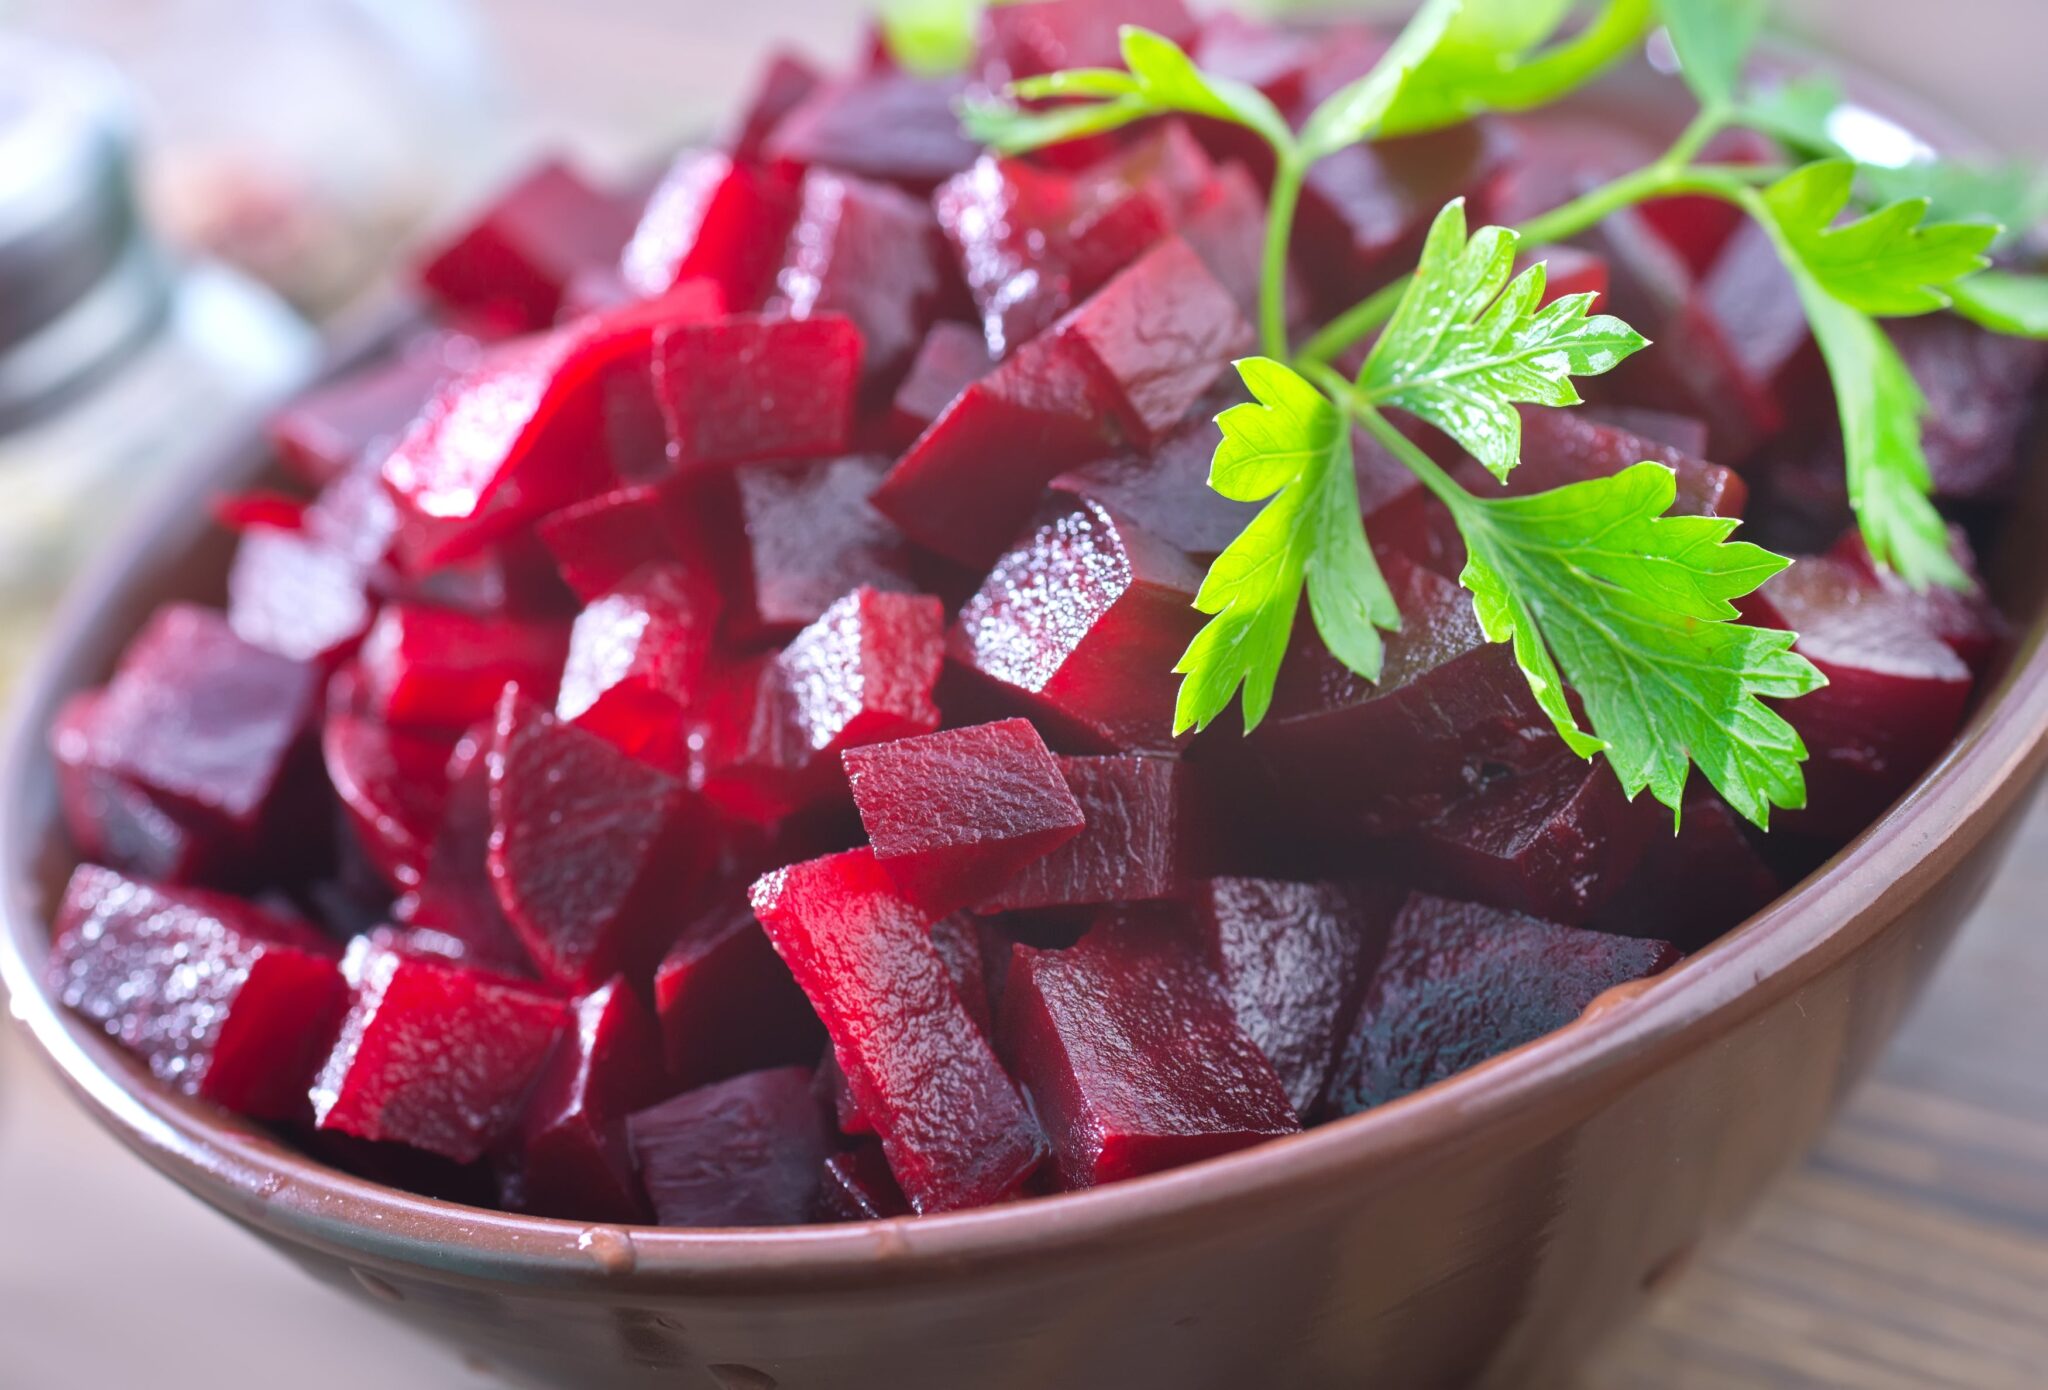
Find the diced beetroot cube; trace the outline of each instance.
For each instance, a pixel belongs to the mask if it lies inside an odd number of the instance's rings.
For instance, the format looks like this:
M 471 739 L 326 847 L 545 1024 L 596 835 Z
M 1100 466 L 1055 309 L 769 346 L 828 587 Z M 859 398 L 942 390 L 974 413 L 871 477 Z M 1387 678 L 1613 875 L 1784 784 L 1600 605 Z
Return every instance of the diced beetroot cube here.
M 850 435 L 862 360 L 861 334 L 846 317 L 823 314 L 806 322 L 739 316 L 714 323 L 681 325 L 661 333 L 655 348 L 654 385 L 668 433 L 670 460 L 682 469 L 739 463 L 757 459 L 820 457 L 846 452 Z
M 1885 328 L 1899 349 L 1927 401 L 1924 442 L 1937 496 L 1962 500 L 2008 498 L 2019 482 L 2023 434 L 2034 417 L 2040 383 L 2048 365 L 2048 343 L 1995 334 L 1950 313 L 1887 321 Z
M 1060 952 L 1015 947 L 1001 1013 L 1004 1054 L 1029 1094 L 1050 1139 L 1060 1179 L 1070 1189 L 1091 1187 L 1212 1157 L 1299 1129 L 1297 1115 L 1275 1070 L 1237 1022 L 1231 1003 L 1187 932 L 1173 916 L 1119 911 L 1099 922 L 1077 946 Z
M 269 438 L 286 468 L 301 481 L 321 487 L 354 470 L 398 440 L 429 400 L 458 374 L 473 365 L 480 346 L 466 335 L 438 331 L 425 334 L 392 354 L 329 380 L 294 398 L 268 423 Z
M 752 1072 L 688 1092 L 631 1116 L 628 1125 L 631 1147 L 658 1224 L 676 1227 L 764 1227 L 802 1224 L 810 1219 L 820 1191 L 824 1162 L 831 1150 L 828 1124 L 810 1089 L 810 1072 L 803 1067 Z
M 52 993 L 145 1062 L 158 1079 L 184 1092 L 263 1119 L 291 1118 L 304 1107 L 307 1085 L 346 1003 L 346 990 L 332 948 L 312 930 L 223 895 L 163 888 L 88 864 L 76 869 L 58 911 L 48 972 Z
M 403 896 L 394 907 L 394 916 L 412 932 L 434 934 L 436 952 L 470 967 L 524 978 L 533 974 L 533 962 L 500 909 L 487 866 L 492 827 L 488 756 L 494 726 L 486 722 L 465 733 L 446 759 L 444 811 L 430 846 L 419 887 Z
M 911 1215 L 911 1209 L 888 1166 L 880 1145 L 869 1143 L 826 1158 L 818 1208 L 820 1218 L 827 1221 L 875 1220 Z
M 1083 812 L 1039 734 L 1027 720 L 1017 720 L 952 730 L 848 752 L 843 761 L 876 857 L 901 892 L 936 917 L 952 913 L 997 890 L 1027 864 L 1041 858 L 1082 831 Z
M 1705 275 L 1746 219 L 1742 209 L 1726 199 L 1703 195 L 1683 195 L 1651 200 L 1641 205 L 1642 215 L 1652 228 L 1682 255 L 1695 274 Z M 1769 165 L 1781 158 L 1782 150 L 1772 139 L 1758 132 L 1739 127 L 1723 130 L 1701 153 L 1703 163 Z
M 1534 771 L 1495 779 L 1418 831 L 1414 845 L 1417 878 L 1444 893 L 1569 925 L 1583 924 L 1619 890 L 1661 830 L 1669 837 L 1664 812 L 1647 801 L 1631 805 L 1611 769 L 1602 761 L 1587 762 L 1560 749 L 1562 755 Z
M 1063 474 L 1051 483 L 1053 490 L 1097 503 L 1117 515 L 1126 517 L 1147 533 L 1196 558 L 1213 558 L 1237 538 L 1257 513 L 1258 508 L 1226 498 L 1207 486 L 1208 474 L 1222 433 L 1211 417 L 1231 403 L 1218 394 L 1150 451 L 1120 454 Z
M 88 690 L 68 699 L 53 722 L 50 739 L 66 826 L 82 860 L 108 865 L 135 876 L 174 885 L 212 878 L 219 866 L 209 862 L 209 849 L 217 850 L 157 804 L 145 792 L 94 763 L 95 723 L 101 692 Z
M 814 1093 L 831 1105 L 839 1132 L 848 1136 L 873 1135 L 874 1126 L 861 1111 L 851 1092 L 835 1054 L 828 1049 L 821 1060 L 814 1078 Z
M 359 938 L 344 967 L 355 988 L 338 1039 L 311 1087 L 315 1126 L 369 1140 L 401 1143 L 463 1163 L 473 1162 L 511 1130 L 535 1078 L 573 1020 L 568 1003 L 501 977 L 408 954 Z
M 1641 327 L 1643 332 L 1663 331 L 1695 292 L 1698 279 L 1682 254 L 1658 233 L 1636 208 L 1628 208 L 1605 219 L 1582 238 L 1582 243 L 1607 263 L 1610 283 L 1607 311 Z
M 691 794 L 681 781 L 628 756 L 603 739 L 559 721 L 513 687 L 500 703 L 489 762 L 492 821 L 488 868 L 502 909 L 546 979 L 569 988 L 591 988 L 622 968 L 651 966 L 676 926 L 678 907 L 700 883 L 710 851 Z
M 979 592 L 968 601 L 948 637 L 947 656 L 1037 714 L 1047 715 L 1082 738 L 1108 749 L 1169 749 L 1176 680 L 1171 670 L 1202 622 L 1191 605 L 1202 576 L 1186 556 L 1095 502 L 1083 501 L 1042 526 L 1000 560 Z
M 1681 957 L 1670 943 L 1623 938 L 1543 922 L 1522 915 L 1418 894 L 1410 898 L 1393 925 L 1389 944 L 1337 1066 L 1330 1100 L 1339 1113 L 1352 1114 L 1413 1092 L 1573 1022 L 1598 995 L 1613 987 L 1660 973 Z
M 869 380 L 894 381 L 920 342 L 944 289 L 940 239 L 930 205 L 895 188 L 818 169 L 804 176 L 801 208 L 777 282 L 778 306 L 798 321 L 829 313 L 846 317 L 859 331 L 864 348 L 863 367 Z
M 1771 409 L 1759 408 L 1756 415 L 1760 432 L 1774 419 L 1790 416 L 1797 401 L 1819 383 L 1822 366 L 1796 292 L 1767 231 L 1743 218 L 1701 279 L 1699 293 L 1680 325 L 1688 330 L 1701 315 L 1711 319 L 1734 353 L 1743 391 L 1768 401 Z M 1691 339 L 1680 337 L 1665 345 L 1683 351 Z
M 1484 199 L 1492 221 L 1514 227 L 1558 207 L 1581 194 L 1652 162 L 1662 148 L 1655 133 L 1635 128 L 1604 115 L 1565 103 L 1503 118 L 1514 144 L 1515 157 L 1500 168 L 1488 185 Z
M 741 895 L 717 899 L 712 908 L 688 925 L 655 972 L 654 989 L 669 1070 L 680 1087 L 693 1087 L 756 1069 L 809 1062 L 819 1051 L 823 1037 L 814 1013 Z
M 677 562 L 659 562 L 642 567 L 584 609 L 574 624 L 556 706 L 556 716 L 598 734 L 630 753 L 674 740 L 685 709 L 697 698 L 717 628 L 720 600 L 714 584 Z
M 1401 897 L 1375 884 L 1222 878 L 1200 884 L 1191 899 L 1198 935 L 1242 1029 L 1272 1065 L 1298 1115 L 1311 1117 L 1325 1093 L 1338 1044 L 1348 1035 L 1366 982 L 1376 967 Z
M 1584 408 L 1585 417 L 1599 423 L 1612 426 L 1626 433 L 1673 449 L 1697 459 L 1704 459 L 1710 446 L 1709 431 L 1706 422 L 1698 418 L 1644 407 L 1611 405 Z
M 1272 25 L 1231 12 L 1222 12 L 1204 18 L 1190 53 L 1202 71 L 1257 88 L 1284 111 L 1296 106 L 1303 96 L 1302 85 L 1317 56 L 1319 35 Z
M 966 93 L 965 81 L 955 78 L 925 78 L 897 72 L 871 72 L 824 85 L 782 119 L 767 142 L 766 153 L 771 159 L 788 160 L 804 166 L 822 166 L 865 178 L 894 183 L 921 194 L 972 163 L 981 151 L 961 130 L 956 107 Z
M 392 603 L 382 611 L 361 648 L 360 663 L 368 707 L 381 718 L 394 724 L 459 729 L 490 716 L 505 685 L 514 682 L 535 699 L 551 699 L 559 680 L 570 639 L 567 624 L 474 616 L 453 610 Z
M 1910 607 L 1919 626 L 1943 640 L 1980 678 L 2010 634 L 2012 626 L 1985 591 L 1968 537 L 1960 527 L 1950 526 L 1951 552 L 1973 584 L 1964 592 L 1938 585 L 1917 591 L 1890 568 L 1876 564 L 1857 529 L 1847 530 L 1829 553 L 1829 558 L 1849 565 L 1861 577 Z
M 409 732 L 354 715 L 331 715 L 323 729 L 322 744 L 327 774 L 362 851 L 387 884 L 401 892 L 419 887 L 446 809 L 448 769 L 454 742 L 440 735 Z
M 1829 680 L 1826 688 L 1785 704 L 1782 712 L 1803 739 L 1812 758 L 1805 765 L 1808 807 L 1782 817 L 1787 828 L 1845 838 L 1858 832 L 1888 806 L 1935 760 L 1959 727 L 1974 684 L 1969 668 L 1922 620 L 1914 597 L 1887 590 L 1838 559 L 1806 558 L 1774 578 L 1742 604 L 1752 622 L 1799 633 L 1796 651 L 1811 660 Z
M 987 375 L 994 365 L 982 333 L 966 324 L 943 321 L 932 326 L 894 398 L 887 428 L 888 439 L 899 448 L 908 446 L 969 387 Z
M 959 994 L 929 933 L 930 917 L 898 895 L 871 852 L 860 850 L 811 861 L 767 875 L 752 889 L 754 911 L 821 1017 L 859 1108 L 873 1122 L 892 1170 L 914 1209 L 921 1213 L 986 1205 L 1014 1194 L 1038 1166 L 1043 1150 L 1038 1128 Z
M 824 83 L 824 77 L 798 54 L 779 49 L 772 53 L 755 86 L 753 100 L 747 103 L 747 113 L 732 137 L 733 159 L 758 160 L 776 126 Z
M 635 1222 L 645 1219 L 647 1207 L 626 1140 L 626 1117 L 662 1099 L 671 1090 L 662 1064 L 660 1039 L 645 1006 L 621 976 L 576 1001 L 572 1026 L 535 1083 L 517 1129 L 516 1187 L 523 1210 L 546 1216 L 590 1221 Z
M 544 518 L 535 531 L 552 556 L 567 586 L 586 604 L 594 602 L 645 565 L 683 560 L 686 541 L 695 541 L 681 515 L 679 501 L 666 489 L 648 484 L 604 493 Z
M 1778 873 L 1765 859 L 1742 818 L 1710 789 L 1693 789 L 1686 795 L 1677 835 L 1655 834 L 1640 866 L 1594 921 L 1598 929 L 1632 937 L 1666 939 L 1686 953 L 1698 951 L 1773 901 L 1784 887 Z
M 216 521 L 224 528 L 241 537 L 255 530 L 283 531 L 294 534 L 302 529 L 308 504 L 302 499 L 272 490 L 251 489 L 217 496 L 210 499 L 209 508 Z
M 1257 317 L 1262 287 L 1262 262 L 1266 223 L 1266 197 L 1255 179 L 1240 163 L 1226 165 L 1191 203 L 1178 231 L 1222 285 L 1226 287 L 1249 322 Z M 1288 283 L 1290 313 L 1301 287 L 1292 278 Z
M 382 482 L 380 468 L 372 462 L 356 466 L 326 484 L 305 511 L 301 530 L 305 536 L 353 558 L 369 575 L 382 577 L 386 572 L 381 569 L 390 559 L 400 523 L 398 509 Z
M 1176 895 L 1213 870 L 1216 847 L 1209 812 L 1192 770 L 1178 759 L 1145 756 L 1059 757 L 1059 767 L 1084 817 L 1086 829 L 1024 868 L 980 901 L 978 911 L 989 912 L 1150 900 Z
M 762 464 L 742 466 L 732 472 L 738 519 L 726 544 L 731 573 L 728 586 L 735 607 L 728 624 L 735 639 L 748 642 L 787 637 L 816 620 L 841 596 L 861 586 L 888 591 L 912 590 L 910 550 L 895 526 L 868 502 L 890 465 L 881 458 L 853 456 L 815 464 Z
M 372 621 L 372 605 L 366 593 L 367 567 L 354 555 L 304 531 L 258 526 L 242 535 L 228 579 L 229 622 L 238 636 L 250 645 L 300 661 L 330 662 L 346 655 L 362 637 Z
M 621 258 L 621 272 L 628 286 L 645 298 L 660 295 L 689 280 L 708 280 L 718 287 L 730 311 L 745 312 L 759 306 L 771 283 L 798 208 L 797 181 L 787 169 L 757 165 L 713 152 L 689 151 L 679 157 L 652 196 Z
M 614 261 L 632 229 L 633 211 L 623 200 L 593 187 L 568 166 L 552 159 L 537 166 L 500 194 L 478 219 L 432 250 L 419 271 L 420 282 L 444 308 L 522 331 L 544 328 L 553 321 L 568 283 L 577 270 Z
M 984 19 L 984 60 L 1012 79 L 1081 67 L 1122 67 L 1119 28 L 1126 24 L 1148 28 L 1183 46 L 1194 43 L 1198 26 L 1182 0 L 1033 0 L 991 8 Z

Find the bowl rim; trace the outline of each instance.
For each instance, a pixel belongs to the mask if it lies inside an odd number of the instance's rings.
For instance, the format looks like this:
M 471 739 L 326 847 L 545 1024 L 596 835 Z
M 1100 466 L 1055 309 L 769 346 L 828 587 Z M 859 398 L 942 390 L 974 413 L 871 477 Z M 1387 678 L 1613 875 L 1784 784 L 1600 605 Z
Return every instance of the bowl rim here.
M 515 1215 L 426 1198 L 335 1170 L 246 1121 L 155 1085 L 141 1065 L 54 1003 L 28 947 L 48 939 L 33 874 L 55 809 L 44 733 L 61 701 L 96 679 L 128 630 L 120 615 L 200 539 L 210 523 L 194 494 L 254 477 L 264 456 L 259 432 L 246 429 L 143 506 L 67 595 L 15 692 L 0 753 L 0 974 L 14 1019 L 97 1121 L 153 1166 L 214 1206 L 261 1230 L 365 1265 L 492 1285 L 567 1287 L 625 1279 L 666 1288 L 770 1291 L 954 1278 L 977 1264 L 1050 1258 L 1131 1238 L 1218 1208 L 1295 1203 L 1367 1169 L 1389 1177 L 1475 1144 L 1541 1112 L 1569 1113 L 1785 1000 L 1876 937 L 2005 822 L 2048 767 L 2048 604 L 2016 641 L 2010 665 L 1942 758 L 1880 819 L 1820 869 L 1726 937 L 1663 975 L 1608 992 L 1572 1024 L 1419 1092 L 1378 1108 L 1197 1164 L 1096 1189 L 965 1212 L 809 1227 L 712 1230 L 606 1226 Z M 359 328 L 328 369 L 365 354 L 391 332 L 388 312 L 373 330 Z

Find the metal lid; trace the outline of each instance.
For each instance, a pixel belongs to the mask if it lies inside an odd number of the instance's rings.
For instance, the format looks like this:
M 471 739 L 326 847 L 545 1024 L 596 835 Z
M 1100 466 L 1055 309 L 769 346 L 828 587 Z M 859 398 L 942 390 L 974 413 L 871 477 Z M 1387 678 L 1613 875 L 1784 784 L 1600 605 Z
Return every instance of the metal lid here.
M 169 274 L 142 227 L 132 183 L 133 122 L 124 87 L 109 65 L 76 52 L 23 39 L 0 37 L 0 429 L 38 408 L 112 361 L 155 326 L 168 300 Z

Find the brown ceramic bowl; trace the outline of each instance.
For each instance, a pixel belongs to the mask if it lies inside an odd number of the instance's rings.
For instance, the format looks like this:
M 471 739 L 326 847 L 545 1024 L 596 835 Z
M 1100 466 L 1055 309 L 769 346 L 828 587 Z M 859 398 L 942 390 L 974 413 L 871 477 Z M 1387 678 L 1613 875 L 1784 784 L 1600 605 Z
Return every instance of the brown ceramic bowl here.
M 74 597 L 23 693 L 0 772 L 0 969 L 16 1015 L 94 1116 L 158 1170 L 331 1285 L 471 1351 L 533 1386 L 811 1390 L 1042 1390 L 1202 1390 L 1206 1387 L 1536 1387 L 1558 1379 L 1804 1151 L 1893 1029 L 1998 863 L 2048 756 L 2048 550 L 2014 545 L 2001 589 L 2029 626 L 1956 747 L 1888 816 L 1808 881 L 1729 938 L 1660 978 L 1610 994 L 1573 1026 L 1400 1102 L 1260 1148 L 1106 1189 L 956 1215 L 822 1228 L 706 1232 L 588 1227 L 450 1206 L 333 1171 L 253 1126 L 165 1091 L 108 1040 L 56 1008 L 41 982 L 49 906 L 70 869 L 44 736 L 63 697 L 101 679 L 149 609 L 172 597 L 218 598 L 228 547 L 201 505 L 202 494 L 255 479 L 266 459 L 252 439 L 157 508 Z

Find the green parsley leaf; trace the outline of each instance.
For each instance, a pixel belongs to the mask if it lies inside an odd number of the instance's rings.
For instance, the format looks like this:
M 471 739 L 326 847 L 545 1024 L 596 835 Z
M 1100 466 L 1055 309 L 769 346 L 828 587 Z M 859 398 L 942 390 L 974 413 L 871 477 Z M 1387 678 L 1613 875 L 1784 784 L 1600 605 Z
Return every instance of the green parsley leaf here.
M 1812 277 L 1829 295 L 1864 313 L 1880 316 L 1908 316 L 1943 310 L 1951 302 L 1945 288 L 1990 264 L 1984 254 L 2000 229 L 1985 223 L 1923 223 L 1929 204 L 1925 198 L 1893 203 L 1843 225 L 1834 225 L 1851 200 L 1857 169 L 1849 160 L 1827 160 L 1805 165 L 1765 191 L 1763 196 L 1782 235 Z
M 1321 392 L 1287 366 L 1267 358 L 1249 358 L 1236 365 L 1256 402 L 1235 406 L 1217 418 L 1224 435 L 1213 462 L 1209 484 L 1221 495 L 1246 503 L 1272 499 L 1212 565 L 1194 604 L 1211 617 L 1174 669 L 1184 676 L 1175 711 L 1175 733 L 1205 728 L 1226 709 L 1242 685 L 1246 732 L 1256 728 L 1268 711 L 1305 585 L 1313 619 L 1333 654 L 1367 679 L 1377 680 L 1384 652 L 1380 632 L 1400 628 L 1398 609 L 1367 543 L 1359 513 L 1349 422 Z
M 1499 0 L 1426 0 L 1371 71 L 1326 99 L 1308 118 L 1301 135 L 1301 146 L 1309 163 L 1379 132 L 1387 115 L 1420 69 L 1424 68 L 1451 36 L 1455 26 L 1477 10 L 1485 10 Z
M 1988 271 L 1956 283 L 1951 290 L 1955 311 L 1992 331 L 2008 335 L 2048 340 L 2048 277 L 2000 271 Z
M 1796 635 L 1741 625 L 1734 603 L 1791 563 L 1754 545 L 1729 541 L 1735 519 L 1666 515 L 1675 499 L 1675 473 L 1647 461 L 1613 475 L 1522 498 L 1472 499 L 1454 508 L 1470 554 L 1462 579 L 1487 638 L 1511 644 L 1532 690 L 1566 743 L 1583 757 L 1604 752 L 1631 799 L 1644 788 L 1676 813 L 1693 763 L 1742 815 L 1765 828 L 1772 808 L 1804 806 L 1803 743 L 1789 724 L 1762 700 L 1799 697 L 1826 684 L 1818 669 L 1791 649 Z M 1563 692 L 1566 682 L 1581 698 L 1590 730 L 1580 725 Z
M 977 26 L 982 7 L 978 0 L 890 0 L 879 9 L 879 21 L 883 40 L 892 58 L 907 71 L 923 74 L 941 74 L 962 71 L 972 59 L 976 48 Z
M 1760 31 L 1765 9 L 1764 0 L 1658 0 L 1659 13 L 1680 61 L 1682 74 L 1705 109 L 1724 110 L 1734 105 L 1744 65 Z
M 1647 344 L 1644 338 L 1616 317 L 1589 316 L 1592 294 L 1570 295 L 1540 308 L 1547 280 L 1542 264 L 1514 276 L 1517 234 L 1491 226 L 1468 238 L 1463 201 L 1448 204 L 1431 228 L 1414 279 L 1357 379 L 1360 398 L 1367 405 L 1400 407 L 1444 431 L 1504 482 L 1519 460 L 1521 424 L 1517 403 L 1570 407 L 1581 401 L 1571 378 L 1605 374 Z

